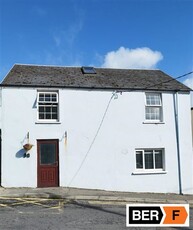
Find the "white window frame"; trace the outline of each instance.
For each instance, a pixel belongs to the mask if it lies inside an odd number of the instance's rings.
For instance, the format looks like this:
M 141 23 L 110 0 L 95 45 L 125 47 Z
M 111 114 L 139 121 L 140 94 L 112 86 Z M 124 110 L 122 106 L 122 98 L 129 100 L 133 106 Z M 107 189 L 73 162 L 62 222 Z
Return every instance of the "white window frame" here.
M 152 123 L 159 122 L 163 122 L 163 110 L 162 99 L 162 95 L 161 93 L 153 92 L 146 92 L 145 95 L 145 121 L 148 122 Z M 147 109 L 151 109 L 153 110 L 158 109 L 159 111 L 159 118 L 157 119 L 151 118 L 151 112 L 150 114 L 150 118 L 147 118 Z M 159 103 L 155 103 L 151 103 L 151 99 L 149 104 L 147 98 L 149 96 L 159 96 Z M 155 102 L 157 100 L 153 101 Z M 153 117 L 153 112 L 152 115 Z
M 59 95 L 57 91 L 38 91 L 37 94 L 37 118 L 38 122 L 58 122 L 59 120 Z M 40 108 L 41 106 L 47 108 L 51 107 L 52 108 L 56 107 L 56 112 L 53 112 L 51 108 L 50 112 L 43 111 L 42 114 L 43 114 L 44 118 L 40 118 Z M 50 119 L 45 118 L 45 115 L 49 113 L 51 117 Z M 57 118 L 53 118 L 52 119 L 53 114 L 56 114 Z M 46 95 L 50 95 L 50 101 L 49 98 L 48 96 L 46 101 Z M 43 95 L 45 96 L 41 98 L 44 100 L 40 100 L 42 94 Z M 55 98 L 54 100 L 52 99 Z
M 135 152 L 135 171 L 137 172 L 152 173 L 161 172 L 165 172 L 165 153 L 164 149 L 160 148 L 158 149 L 136 149 Z M 153 155 L 153 168 L 151 169 L 146 169 L 145 166 L 145 154 L 146 154 L 151 151 L 152 151 Z M 159 150 L 160 152 L 161 150 L 162 156 L 162 167 L 160 168 L 156 168 L 155 165 L 156 164 L 155 160 L 155 156 Z M 143 163 L 142 168 L 137 168 L 137 155 L 139 152 L 142 153 L 142 161 Z

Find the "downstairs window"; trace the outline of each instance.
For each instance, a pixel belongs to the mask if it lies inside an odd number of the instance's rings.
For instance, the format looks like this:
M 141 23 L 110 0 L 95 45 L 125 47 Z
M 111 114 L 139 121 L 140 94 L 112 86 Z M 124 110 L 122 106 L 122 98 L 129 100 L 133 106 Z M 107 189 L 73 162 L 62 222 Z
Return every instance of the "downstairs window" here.
M 136 158 L 136 170 L 145 171 L 163 171 L 165 170 L 164 163 L 164 150 L 162 149 L 142 149 L 144 150 L 139 149 L 141 150 L 136 150 L 135 154 Z

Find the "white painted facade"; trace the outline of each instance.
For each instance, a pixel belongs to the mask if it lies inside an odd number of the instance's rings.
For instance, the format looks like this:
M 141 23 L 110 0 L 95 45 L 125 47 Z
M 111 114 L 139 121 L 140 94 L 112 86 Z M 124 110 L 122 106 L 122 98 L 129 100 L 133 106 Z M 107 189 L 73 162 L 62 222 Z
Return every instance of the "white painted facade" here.
M 20 87 L 3 87 L 1 100 L 2 160 L 2 187 L 37 187 L 37 139 L 59 139 L 59 186 L 117 191 L 140 192 L 179 193 L 179 178 L 176 133 L 174 106 L 174 93 L 170 92 L 162 92 L 163 114 L 163 122 L 159 123 L 145 123 L 145 92 L 135 91 L 118 93 L 118 98 L 112 97 L 113 91 L 103 91 L 60 89 L 56 89 L 59 94 L 59 123 L 39 123 L 37 117 L 37 91 L 42 89 Z M 182 193 L 187 194 L 193 194 L 193 162 L 190 105 L 190 98 L 189 93 L 178 93 L 179 137 Z M 164 157 L 165 171 L 159 172 L 139 173 L 136 169 L 135 149 L 164 149 Z M 30 143 L 34 145 L 30 152 L 30 158 L 23 158 L 23 146 L 27 141 L 27 133 L 29 132 Z

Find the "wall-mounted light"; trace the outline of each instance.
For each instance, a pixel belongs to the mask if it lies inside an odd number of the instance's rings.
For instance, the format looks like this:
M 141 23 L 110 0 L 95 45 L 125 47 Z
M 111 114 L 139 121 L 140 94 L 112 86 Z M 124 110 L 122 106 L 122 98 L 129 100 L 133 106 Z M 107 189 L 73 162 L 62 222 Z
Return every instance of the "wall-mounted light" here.
M 117 91 L 115 91 L 111 94 L 113 94 L 113 98 L 116 99 L 118 99 L 118 96 Z

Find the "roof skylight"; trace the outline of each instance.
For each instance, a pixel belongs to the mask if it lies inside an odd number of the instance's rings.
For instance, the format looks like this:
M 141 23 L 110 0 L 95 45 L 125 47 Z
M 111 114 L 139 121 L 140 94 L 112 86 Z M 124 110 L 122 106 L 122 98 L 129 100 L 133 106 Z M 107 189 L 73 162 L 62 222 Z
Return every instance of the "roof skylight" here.
M 80 69 L 82 69 L 83 74 L 96 74 L 96 72 L 94 68 L 95 67 L 88 67 L 84 66 Z

